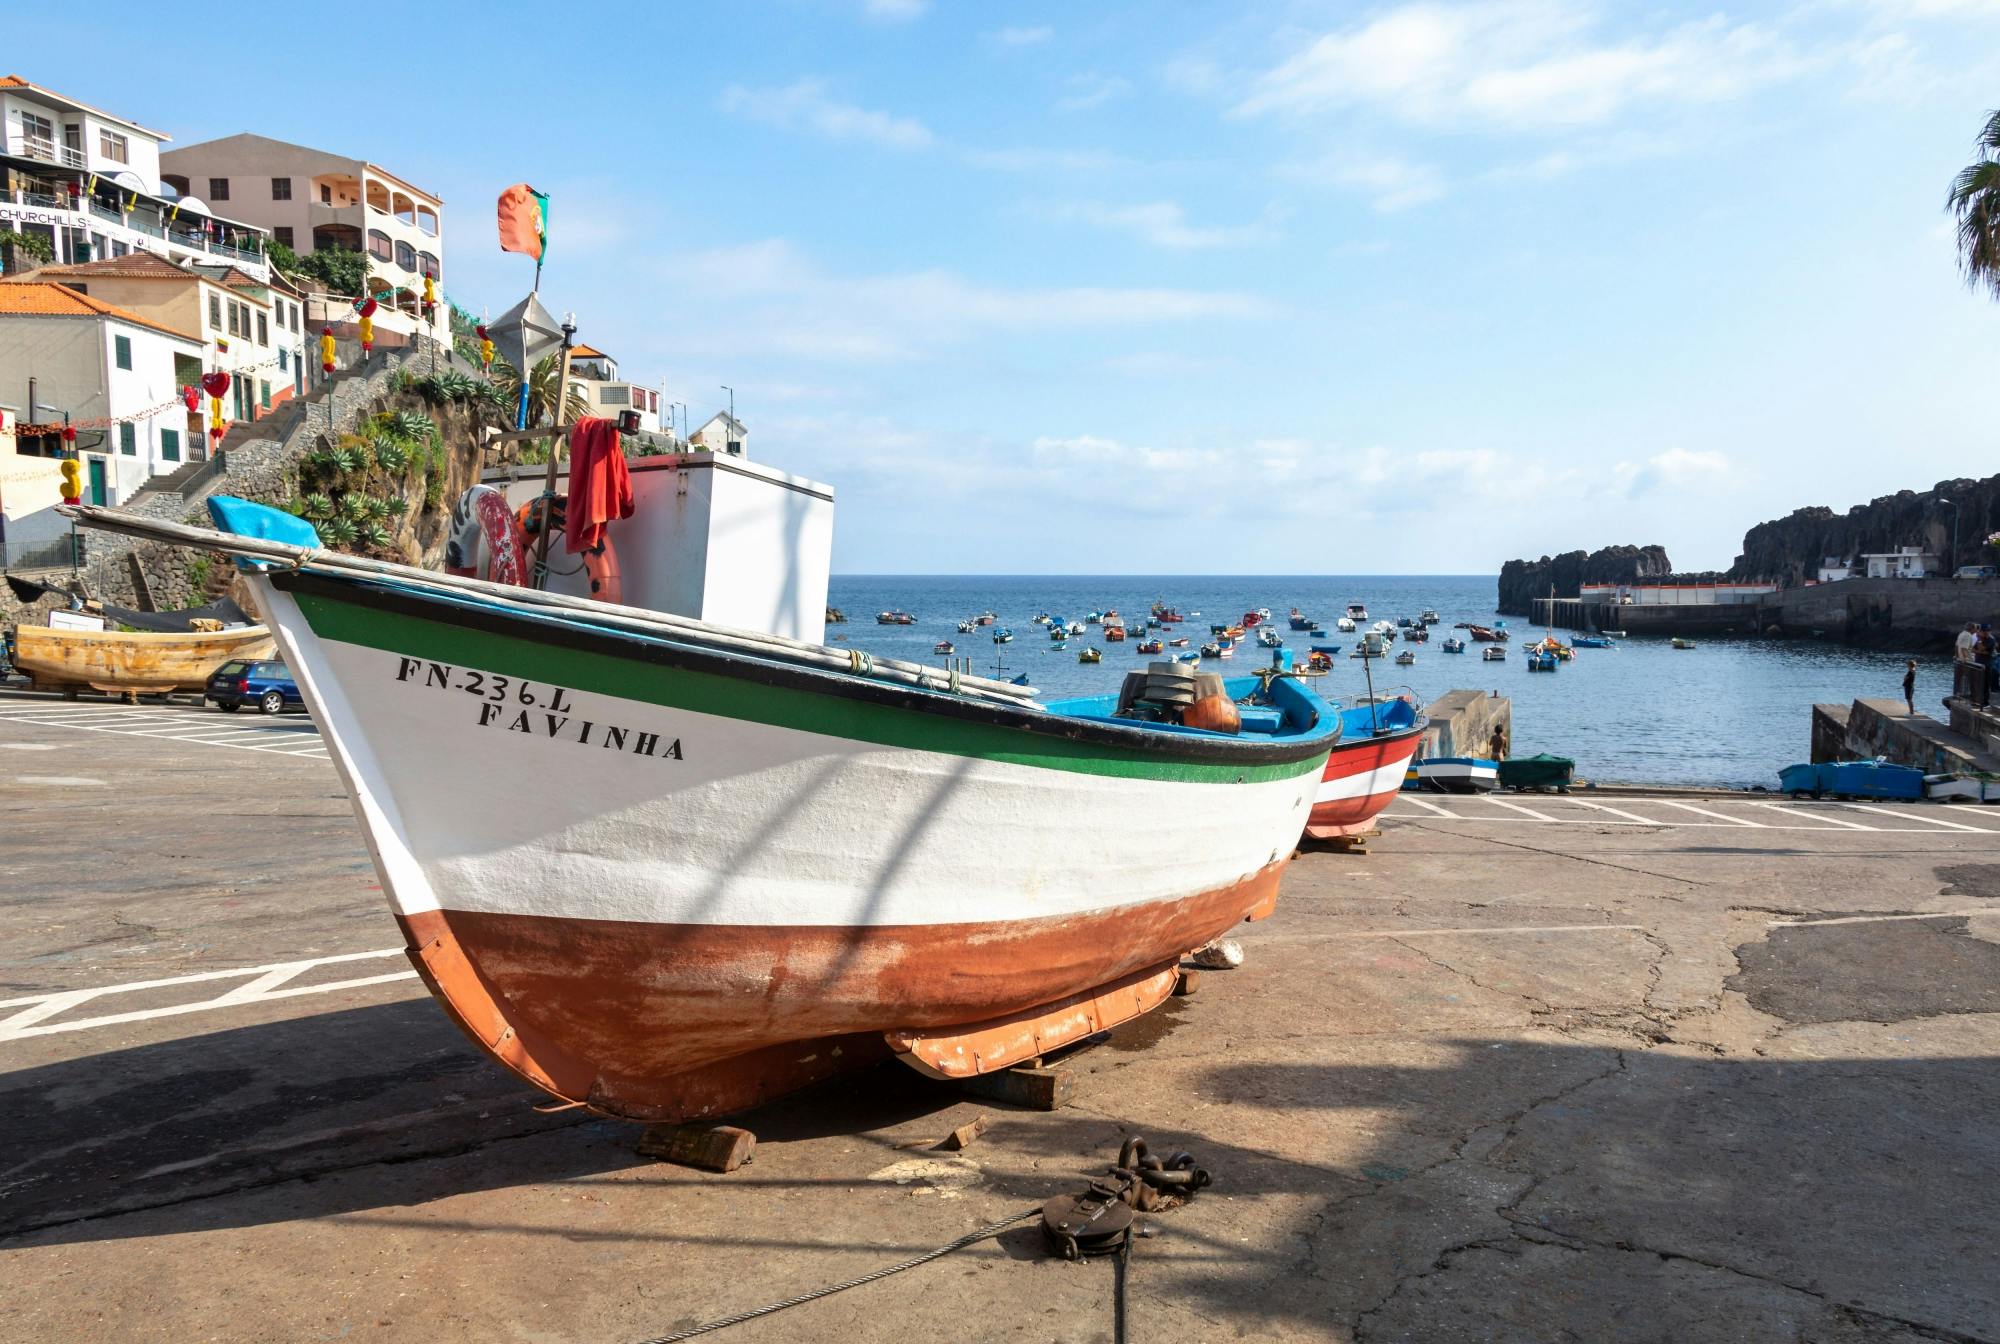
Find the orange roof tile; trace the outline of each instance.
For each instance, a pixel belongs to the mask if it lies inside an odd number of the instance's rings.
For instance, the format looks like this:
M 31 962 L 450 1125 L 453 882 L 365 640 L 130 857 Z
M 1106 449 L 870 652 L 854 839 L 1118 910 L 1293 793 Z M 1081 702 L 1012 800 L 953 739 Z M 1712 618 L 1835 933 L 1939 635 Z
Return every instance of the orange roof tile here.
M 572 347 L 571 354 L 573 359 L 594 358 L 611 358 L 607 354 L 587 344 L 580 343 Z
M 150 320 L 57 283 L 23 280 L 0 283 L 0 315 L 79 317 L 106 317 L 126 322 L 198 344 L 197 337 Z
M 197 278 L 194 273 L 165 258 L 144 250 L 136 250 L 122 257 L 102 258 L 84 263 L 43 265 L 32 272 L 32 278 L 51 277 L 61 278 L 72 277 L 85 278 L 96 277 L 186 279 Z

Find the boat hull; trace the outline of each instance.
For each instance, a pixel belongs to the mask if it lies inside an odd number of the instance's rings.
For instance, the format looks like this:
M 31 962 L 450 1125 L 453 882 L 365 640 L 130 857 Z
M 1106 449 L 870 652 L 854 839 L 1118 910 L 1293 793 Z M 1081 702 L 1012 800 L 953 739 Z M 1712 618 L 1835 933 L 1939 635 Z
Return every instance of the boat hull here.
M 1426 723 L 1420 718 L 1415 724 L 1378 736 L 1344 738 L 1330 753 L 1304 833 L 1311 839 L 1328 840 L 1371 832 L 1378 817 L 1402 789 L 1409 762 L 1420 743 Z
M 1495 761 L 1463 758 L 1435 758 L 1417 764 L 1417 789 L 1425 791 L 1465 794 L 1493 792 L 1498 786 L 1498 765 Z
M 14 663 L 36 690 L 94 690 L 153 694 L 204 688 L 209 674 L 232 658 L 260 659 L 273 657 L 276 644 L 265 626 L 248 626 L 213 632 L 172 633 L 68 630 L 22 624 L 16 627 Z
M 424 979 L 467 1033 L 502 1064 L 555 1095 L 630 1119 L 681 1119 L 740 1110 L 853 1064 L 925 1047 L 927 1072 L 948 1072 L 953 1032 L 1061 1015 L 1065 1000 L 1103 990 L 1114 1021 L 1121 984 L 1156 981 L 1182 953 L 1273 907 L 1282 866 L 1311 806 L 1327 747 L 1186 740 L 1170 754 L 1131 745 L 1151 735 L 1120 727 L 1081 731 L 1054 716 L 910 690 L 722 655 L 581 625 L 428 599 L 397 589 L 303 574 L 258 579 L 280 639 L 351 790 L 389 899 Z M 969 1061 L 974 1072 L 1015 1062 L 996 1052 Z

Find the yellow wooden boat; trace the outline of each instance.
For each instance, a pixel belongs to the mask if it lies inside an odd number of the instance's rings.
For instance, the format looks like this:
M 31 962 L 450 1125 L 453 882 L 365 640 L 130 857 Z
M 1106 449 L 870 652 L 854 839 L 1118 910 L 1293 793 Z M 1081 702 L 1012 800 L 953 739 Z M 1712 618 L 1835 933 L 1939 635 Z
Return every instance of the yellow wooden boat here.
M 159 694 L 179 690 L 202 690 L 212 671 L 232 658 L 259 659 L 275 657 L 275 644 L 267 628 L 261 624 L 204 632 L 175 633 L 74 630 L 22 624 L 14 628 L 11 655 L 16 669 L 30 678 L 33 689 L 73 692 L 87 687 L 109 693 Z

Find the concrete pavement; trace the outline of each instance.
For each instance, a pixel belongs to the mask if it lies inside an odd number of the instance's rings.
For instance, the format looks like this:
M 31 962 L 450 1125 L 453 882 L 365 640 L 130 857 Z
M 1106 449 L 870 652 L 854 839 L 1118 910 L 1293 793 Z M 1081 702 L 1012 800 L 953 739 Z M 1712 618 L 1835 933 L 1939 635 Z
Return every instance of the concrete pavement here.
M 1292 867 L 1276 917 L 1242 931 L 1249 961 L 1077 1058 L 1079 1103 L 1047 1115 L 978 1102 L 893 1064 L 758 1114 L 755 1163 L 722 1177 L 638 1159 L 632 1128 L 543 1105 L 466 1045 L 407 972 L 337 776 L 311 753 L 221 749 L 203 734 L 89 731 L 0 710 L 0 1256 L 6 1287 L 0 1339 L 639 1340 L 875 1268 L 1077 1187 L 1131 1134 L 1196 1153 L 1217 1183 L 1138 1244 L 1131 1270 L 1133 1336 L 1187 1339 L 2000 1341 L 2000 1124 L 2000 810 L 1854 806 L 1695 796 L 1400 800 L 1370 855 L 1308 854 Z M 1111 1337 L 1110 1265 L 1050 1262 L 1027 1225 L 930 1266 L 714 1336 L 726 1340 L 1099 1340 Z M 994 1126 L 963 1155 L 922 1146 L 983 1112 Z

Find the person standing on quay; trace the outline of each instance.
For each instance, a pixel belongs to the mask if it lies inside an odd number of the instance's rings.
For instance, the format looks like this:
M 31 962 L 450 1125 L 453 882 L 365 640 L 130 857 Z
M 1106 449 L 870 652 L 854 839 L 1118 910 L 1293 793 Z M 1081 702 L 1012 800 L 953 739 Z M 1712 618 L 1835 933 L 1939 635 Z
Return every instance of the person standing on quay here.
M 1978 628 L 1973 657 L 1977 671 L 1975 679 L 1977 702 L 1982 706 L 1989 704 L 1995 644 L 1990 625 L 1982 623 Z
M 1909 713 L 1914 714 L 1914 688 L 1917 672 L 1917 665 L 1916 660 L 1910 658 L 1907 662 L 1902 684 L 1904 696 Z
M 1975 652 L 1978 641 L 1977 627 L 1975 622 L 1967 621 L 1955 641 L 1955 660 L 1961 663 L 1971 663 L 1975 661 Z

